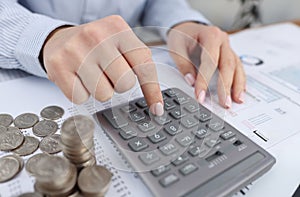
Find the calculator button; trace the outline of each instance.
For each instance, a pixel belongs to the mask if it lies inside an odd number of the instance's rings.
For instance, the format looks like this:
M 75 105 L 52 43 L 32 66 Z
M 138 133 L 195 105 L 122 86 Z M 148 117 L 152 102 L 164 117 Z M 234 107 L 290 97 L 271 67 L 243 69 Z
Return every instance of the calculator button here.
M 223 140 L 227 140 L 235 136 L 236 135 L 233 131 L 229 130 L 230 131 L 227 131 L 221 134 L 220 136 Z
M 179 180 L 178 176 L 177 176 L 174 174 L 170 174 L 168 175 L 162 179 L 158 181 L 160 182 L 160 183 L 163 187 L 167 187 L 173 184 Z
M 146 165 L 148 165 L 152 164 L 156 162 L 160 159 L 158 155 L 153 151 L 149 152 L 143 153 L 139 155 L 139 159 Z
M 190 101 L 189 100 L 188 97 L 184 96 L 180 94 L 179 95 L 178 94 L 174 100 L 178 105 L 181 105 L 186 103 Z
M 199 121 L 190 116 L 185 116 L 187 117 L 183 117 L 180 122 L 181 122 L 182 125 L 187 128 L 191 128 L 197 125 L 198 125 Z
M 163 165 L 159 167 L 158 168 L 151 171 L 152 174 L 157 177 L 158 176 L 159 176 L 165 173 L 171 169 L 170 165 Z
M 144 121 L 145 122 L 142 122 L 138 124 L 138 128 L 143 132 L 147 132 L 154 129 L 155 127 L 155 126 L 152 122 L 148 122 Z
M 131 149 L 136 152 L 146 149 L 148 146 L 148 145 L 143 138 L 137 137 L 135 138 L 130 140 L 128 144 Z
M 210 120 L 212 117 L 210 112 L 200 110 L 195 116 L 196 118 L 202 122 L 204 122 Z
M 172 109 L 176 107 L 176 104 L 171 100 L 168 100 L 164 101 L 164 107 L 166 111 L 167 109 L 167 111 Z
M 217 145 L 221 143 L 222 142 L 218 139 L 207 139 L 205 142 L 205 143 L 208 147 L 212 148 Z
M 195 132 L 194 130 L 193 133 L 197 138 L 201 139 L 205 138 L 205 137 L 210 135 L 210 132 L 206 129 L 202 128 L 198 128 Z
M 142 99 L 139 99 L 136 103 L 137 106 L 141 108 L 143 108 L 147 107 L 147 104 L 145 99 L 144 98 L 140 98 Z
M 165 100 L 169 98 L 164 94 L 162 94 L 163 100 Z
M 193 143 L 194 141 L 194 136 L 191 135 L 186 133 L 183 133 L 183 134 L 177 137 L 176 136 L 176 141 L 181 145 L 185 147 Z
M 184 106 L 186 107 L 184 107 L 188 112 L 193 113 L 199 110 L 199 105 L 196 103 L 190 103 Z
M 177 151 L 177 147 L 172 143 L 170 143 L 165 145 L 161 147 L 159 147 L 159 148 L 162 153 L 166 155 L 170 155 L 175 152 Z
M 173 136 L 181 132 L 182 130 L 182 129 L 178 123 L 174 122 L 171 123 L 165 126 L 164 130 L 169 134 Z
M 123 127 L 119 133 L 120 136 L 125 140 L 127 140 L 137 136 L 137 132 L 133 129 L 132 128 L 128 128 L 124 127 L 124 129 Z
M 173 161 L 172 162 L 173 165 L 178 166 L 186 162 L 189 158 L 186 154 L 182 154 L 182 155 L 178 157 L 178 158 Z
M 122 108 L 123 111 L 128 113 L 131 112 L 138 110 L 137 109 L 134 105 L 130 103 L 130 104 L 123 107 Z
M 215 131 L 219 131 L 224 128 L 224 121 L 218 120 L 213 121 L 215 120 L 210 121 L 210 123 L 206 126 L 209 126 L 207 127 Z
M 158 143 L 164 140 L 165 138 L 166 140 L 166 136 L 160 131 L 152 135 L 148 136 L 149 140 L 153 143 Z
M 149 108 L 146 108 L 144 111 L 145 114 L 149 116 L 150 116 L 150 112 L 151 113 Z
M 167 114 L 162 115 L 164 116 L 155 116 L 154 119 L 159 125 L 164 125 L 170 122 L 171 122 L 170 116 L 169 118 Z
M 193 164 L 189 163 L 191 164 L 186 164 L 185 166 L 180 169 L 179 170 L 181 174 L 185 176 L 190 174 L 198 169 L 198 167 L 197 167 Z
M 120 114 L 116 112 L 112 112 L 111 110 L 106 110 L 108 111 L 103 112 L 103 115 L 106 119 L 113 127 L 119 129 L 117 128 L 121 128 L 128 125 L 128 121 Z
M 191 147 L 189 151 L 188 151 L 190 155 L 194 157 L 197 156 L 202 153 L 206 151 L 206 148 L 199 146 L 194 146 L 192 147 Z
M 165 90 L 164 93 L 169 97 L 174 97 L 177 96 L 175 95 L 179 93 L 176 93 L 177 92 L 172 89 L 167 89 L 169 90 Z
M 172 110 L 170 113 L 171 116 L 176 119 L 180 119 L 182 117 L 186 115 L 185 112 L 184 112 L 180 109 L 177 108 L 177 109 Z
M 243 142 L 239 140 L 236 140 L 233 144 L 234 146 L 238 146 L 243 144 Z
M 145 115 L 143 113 L 139 112 L 131 112 L 129 116 L 132 121 L 137 122 L 142 120 L 145 119 Z

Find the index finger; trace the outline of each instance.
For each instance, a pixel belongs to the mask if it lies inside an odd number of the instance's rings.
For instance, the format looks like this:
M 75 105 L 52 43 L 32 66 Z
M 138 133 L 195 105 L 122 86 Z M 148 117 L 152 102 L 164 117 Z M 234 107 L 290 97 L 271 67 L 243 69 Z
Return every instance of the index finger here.
M 160 88 L 158 81 L 157 73 L 155 64 L 152 59 L 152 54 L 150 49 L 143 43 L 138 39 L 132 31 L 126 31 L 121 34 L 125 34 L 120 37 L 119 44 L 119 49 L 137 76 L 139 82 L 143 93 L 147 103 L 150 108 L 151 113 L 155 115 L 161 116 L 164 112 L 163 105 L 163 100 Z

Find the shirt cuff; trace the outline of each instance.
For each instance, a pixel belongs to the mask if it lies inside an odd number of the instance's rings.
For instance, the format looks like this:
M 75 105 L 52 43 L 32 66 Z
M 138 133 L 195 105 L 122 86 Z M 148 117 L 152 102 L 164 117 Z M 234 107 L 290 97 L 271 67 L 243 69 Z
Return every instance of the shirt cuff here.
M 21 34 L 15 49 L 15 56 L 21 65 L 21 69 L 27 72 L 38 76 L 47 78 L 47 74 L 40 63 L 39 58 L 40 52 L 43 46 L 45 41 L 50 33 L 57 28 L 62 26 L 69 25 L 75 25 L 67 22 L 54 19 L 41 15 L 37 14 L 33 14 L 31 19 L 27 25 L 24 29 L 23 33 Z

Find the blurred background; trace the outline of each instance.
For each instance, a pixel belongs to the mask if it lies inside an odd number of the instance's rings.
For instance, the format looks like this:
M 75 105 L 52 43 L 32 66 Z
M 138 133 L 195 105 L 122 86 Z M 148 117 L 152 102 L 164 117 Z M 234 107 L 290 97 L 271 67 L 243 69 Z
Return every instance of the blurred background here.
M 257 3 L 258 5 L 259 12 L 261 16 L 261 20 L 262 24 L 268 24 L 285 21 L 300 19 L 300 0 L 187 0 L 191 5 L 205 15 L 213 24 L 218 26 L 225 30 L 232 30 L 237 28 L 234 26 L 234 22 L 240 17 L 239 12 L 243 8 L 243 4 L 253 4 Z
M 287 21 L 296 20 L 300 20 L 300 0 L 187 0 L 191 5 L 195 9 L 199 11 L 213 24 L 217 26 L 226 31 L 231 31 L 238 30 L 250 27 L 254 27 L 258 26 Z M 137 29 L 136 32 L 143 41 L 150 44 L 160 42 L 161 38 L 154 32 L 150 31 L 146 31 Z

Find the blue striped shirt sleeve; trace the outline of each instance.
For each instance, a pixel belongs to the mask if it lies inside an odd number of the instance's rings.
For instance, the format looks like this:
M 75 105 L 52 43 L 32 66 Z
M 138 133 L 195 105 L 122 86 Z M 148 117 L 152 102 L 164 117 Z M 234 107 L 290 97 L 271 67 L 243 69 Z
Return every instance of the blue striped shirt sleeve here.
M 208 20 L 201 14 L 197 11 L 192 9 L 186 0 L 148 0 L 144 9 L 144 13 L 142 21 L 142 25 L 148 26 L 163 27 L 159 31 L 162 37 L 166 40 L 167 38 L 167 32 L 170 28 L 179 23 L 187 21 L 193 21 L 202 23 L 206 24 L 210 24 L 209 20 Z
M 68 25 L 74 25 L 69 23 L 41 15 L 32 13 L 28 10 L 19 4 L 18 4 L 16 0 L 1 0 L 0 3 L 0 68 L 17 69 L 21 69 L 29 73 L 42 77 L 47 77 L 47 75 L 41 65 L 40 66 L 39 57 L 40 51 L 48 35 L 55 29 L 61 26 Z

